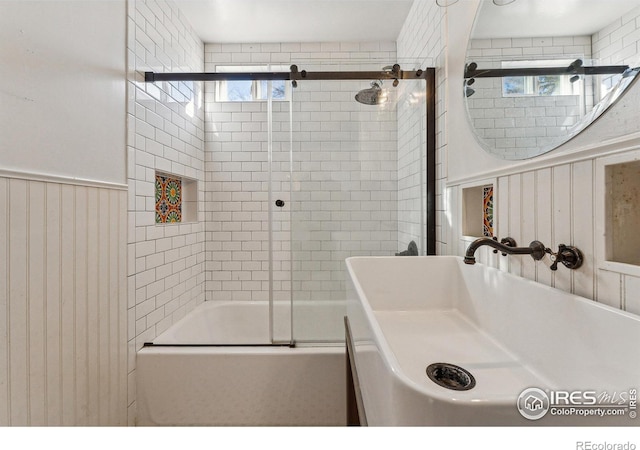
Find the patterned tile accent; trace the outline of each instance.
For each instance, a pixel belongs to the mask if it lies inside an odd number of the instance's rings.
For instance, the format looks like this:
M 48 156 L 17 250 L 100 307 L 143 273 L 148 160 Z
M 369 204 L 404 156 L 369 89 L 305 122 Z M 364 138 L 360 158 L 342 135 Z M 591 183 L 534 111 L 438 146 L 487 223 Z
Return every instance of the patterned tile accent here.
M 494 203 L 493 198 L 493 186 L 485 186 L 483 189 L 483 232 L 484 236 L 492 237 L 493 235 L 494 222 L 493 219 L 493 207 Z
M 157 174 L 156 175 L 155 187 L 156 193 L 155 198 L 156 202 L 155 207 L 155 211 L 156 223 L 176 223 L 182 221 L 182 180 L 178 178 L 174 178 Z

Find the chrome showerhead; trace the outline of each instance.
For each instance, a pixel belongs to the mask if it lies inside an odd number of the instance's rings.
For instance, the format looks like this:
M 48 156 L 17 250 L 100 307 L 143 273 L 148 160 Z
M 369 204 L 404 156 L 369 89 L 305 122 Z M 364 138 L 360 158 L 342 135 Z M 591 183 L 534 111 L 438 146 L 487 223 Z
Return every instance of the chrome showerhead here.
M 370 105 L 377 105 L 385 102 L 387 98 L 380 85 L 382 82 L 375 81 L 371 83 L 371 87 L 362 90 L 358 92 L 355 96 L 355 100 L 361 104 Z

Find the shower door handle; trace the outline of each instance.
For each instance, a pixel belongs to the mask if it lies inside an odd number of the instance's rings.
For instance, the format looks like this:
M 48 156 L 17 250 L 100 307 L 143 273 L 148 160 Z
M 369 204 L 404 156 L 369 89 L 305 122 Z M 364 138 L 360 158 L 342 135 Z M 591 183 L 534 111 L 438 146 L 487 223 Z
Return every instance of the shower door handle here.
M 276 206 L 281 208 L 282 207 L 285 205 L 285 202 L 282 200 L 279 199 L 275 201 L 275 204 Z

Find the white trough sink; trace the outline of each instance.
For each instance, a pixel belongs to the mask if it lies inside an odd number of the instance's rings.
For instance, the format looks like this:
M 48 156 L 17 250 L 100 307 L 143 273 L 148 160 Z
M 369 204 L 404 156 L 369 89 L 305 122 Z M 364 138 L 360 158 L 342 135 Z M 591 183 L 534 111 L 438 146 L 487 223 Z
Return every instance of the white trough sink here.
M 347 259 L 348 281 L 348 316 L 354 341 L 355 361 L 368 425 L 546 425 L 640 425 L 635 397 L 640 386 L 640 317 L 479 264 L 466 266 L 460 257 L 433 256 L 429 257 L 357 257 Z M 466 369 L 475 379 L 475 386 L 468 390 L 454 390 L 438 385 L 427 376 L 426 367 L 434 363 L 449 363 Z

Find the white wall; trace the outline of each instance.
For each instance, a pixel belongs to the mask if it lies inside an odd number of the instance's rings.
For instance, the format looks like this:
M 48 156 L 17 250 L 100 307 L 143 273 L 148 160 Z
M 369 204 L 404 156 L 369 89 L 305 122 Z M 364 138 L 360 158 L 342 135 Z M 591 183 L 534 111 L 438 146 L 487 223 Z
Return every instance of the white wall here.
M 126 245 L 125 128 L 125 1 L 76 2 L 72 1 L 39 2 L 5 1 L 0 2 L 0 171 L 0 359 L 0 425 L 123 425 L 127 423 L 126 396 Z
M 0 92 L 0 149 L 2 170 L 45 174 L 116 183 L 125 183 L 125 130 L 123 125 L 125 114 L 125 85 L 122 76 L 125 69 L 124 38 L 126 31 L 124 16 L 124 1 L 18 1 L 0 1 L 0 78 L 2 85 Z
M 151 341 L 204 299 L 204 227 L 202 209 L 204 182 L 204 124 L 202 83 L 180 82 L 164 82 L 149 84 L 144 82 L 144 71 L 167 72 L 203 72 L 204 47 L 174 2 L 158 0 L 129 0 L 128 5 L 128 99 L 127 110 L 128 136 L 128 270 L 129 416 L 129 423 L 133 425 L 135 417 L 135 355 L 145 342 Z M 198 221 L 178 224 L 155 224 L 155 175 L 157 171 L 197 181 Z

